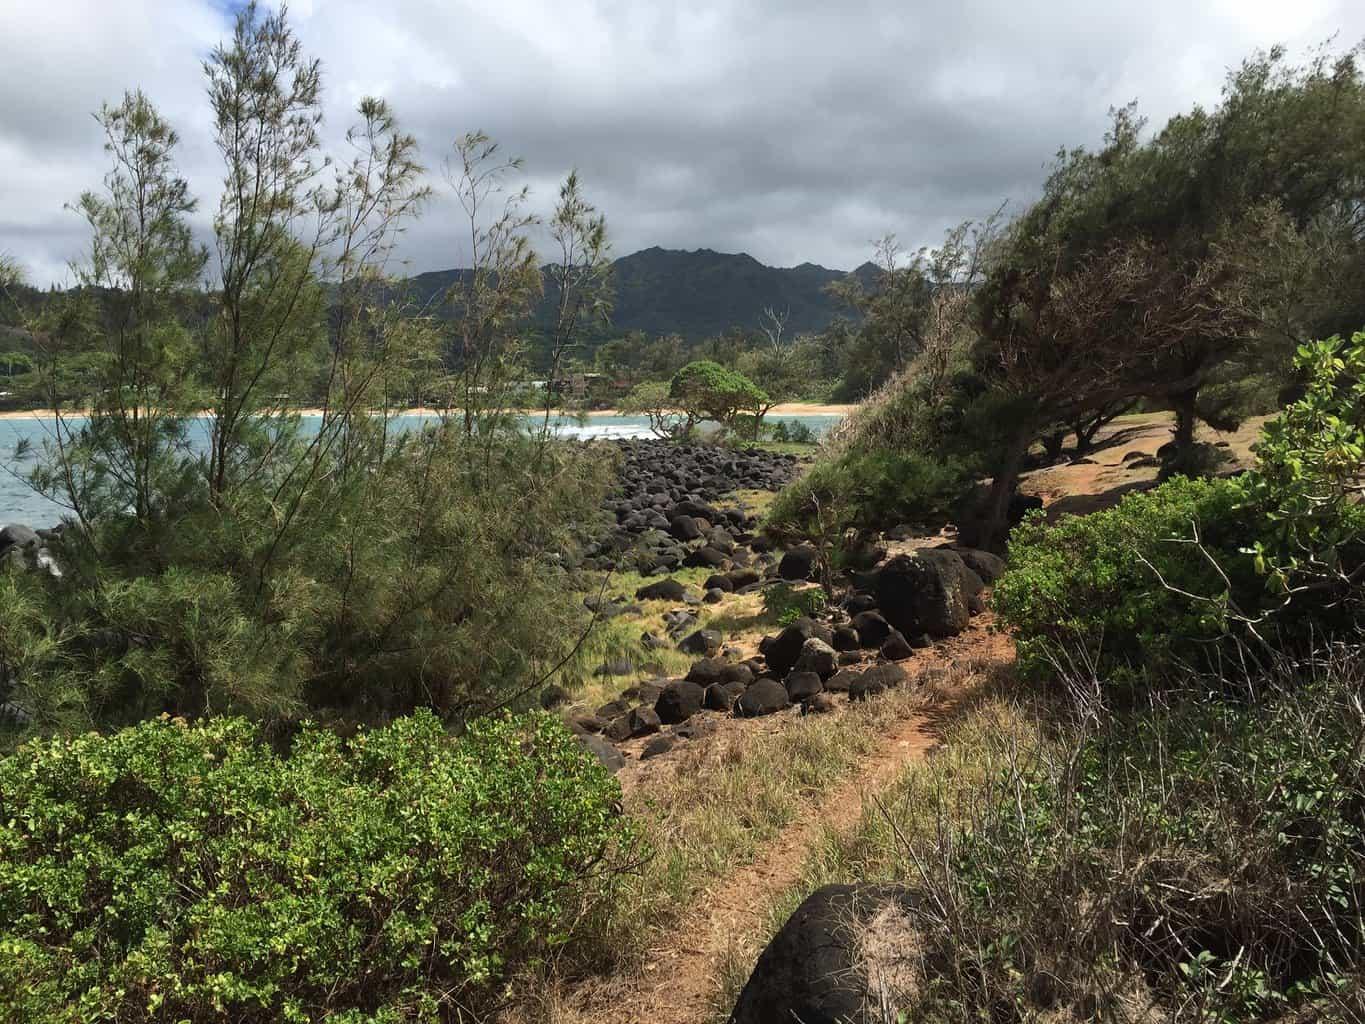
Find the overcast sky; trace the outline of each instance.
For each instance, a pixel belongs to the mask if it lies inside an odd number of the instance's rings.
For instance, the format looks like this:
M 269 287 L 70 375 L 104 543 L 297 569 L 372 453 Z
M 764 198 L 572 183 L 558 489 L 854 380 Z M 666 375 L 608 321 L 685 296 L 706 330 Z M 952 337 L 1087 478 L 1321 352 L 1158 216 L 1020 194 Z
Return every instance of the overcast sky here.
M 290 14 L 304 45 L 324 63 L 328 135 L 336 143 L 361 95 L 382 94 L 419 139 L 441 196 L 410 231 L 400 252 L 412 272 L 461 265 L 455 216 L 439 171 L 455 135 L 481 127 L 523 158 L 537 207 L 548 208 L 558 179 L 576 165 L 592 200 L 605 212 L 618 256 L 652 245 L 748 253 L 769 264 L 788 266 L 807 261 L 848 269 L 870 256 L 872 239 L 893 231 L 908 247 L 932 243 L 948 225 L 1032 198 L 1056 149 L 1099 142 L 1111 107 L 1135 100 L 1154 123 L 1196 102 L 1215 103 L 1226 71 L 1253 51 L 1282 41 L 1299 53 L 1335 34 L 1341 48 L 1365 38 L 1365 4 L 1355 0 L 1075 0 L 922 2 L 918 0 L 549 0 L 539 3 L 517 0 L 296 0 Z M 199 198 L 205 230 L 220 180 L 202 85 L 201 61 L 229 32 L 234 0 L 0 0 L 0 250 L 20 260 L 35 284 L 66 280 L 65 263 L 81 254 L 86 232 L 64 205 L 98 182 L 106 166 L 92 110 L 140 85 L 183 135 L 180 164 Z

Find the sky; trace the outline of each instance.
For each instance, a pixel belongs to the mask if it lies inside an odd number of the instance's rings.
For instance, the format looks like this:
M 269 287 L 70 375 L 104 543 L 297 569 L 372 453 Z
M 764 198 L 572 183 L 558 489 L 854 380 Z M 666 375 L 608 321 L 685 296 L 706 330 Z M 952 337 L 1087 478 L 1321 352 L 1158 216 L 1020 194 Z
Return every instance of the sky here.
M 337 153 L 360 97 L 383 95 L 420 143 L 436 196 L 403 239 L 395 272 L 412 273 L 463 265 L 457 207 L 442 171 L 454 137 L 479 128 L 523 159 L 534 210 L 548 212 L 564 174 L 576 167 L 588 197 L 604 212 L 617 256 L 651 246 L 745 252 L 770 265 L 818 264 L 848 270 L 871 256 L 874 240 L 892 232 L 907 249 L 933 244 L 953 223 L 1028 204 L 1058 148 L 1100 143 L 1112 108 L 1134 100 L 1155 125 L 1196 103 L 1215 104 L 1227 72 L 1256 50 L 1282 42 L 1299 55 L 1332 37 L 1340 49 L 1365 40 L 1365 4 L 1355 0 L 1034 0 L 838 0 L 546 0 L 382 0 L 296 0 L 289 15 L 307 51 L 323 61 L 327 145 Z M 0 0 L 0 251 L 19 261 L 32 284 L 65 283 L 89 236 L 68 205 L 99 182 L 107 166 L 93 112 L 140 86 L 182 135 L 178 164 L 200 202 L 195 228 L 206 236 L 222 177 L 203 89 L 202 60 L 231 32 L 234 0 Z

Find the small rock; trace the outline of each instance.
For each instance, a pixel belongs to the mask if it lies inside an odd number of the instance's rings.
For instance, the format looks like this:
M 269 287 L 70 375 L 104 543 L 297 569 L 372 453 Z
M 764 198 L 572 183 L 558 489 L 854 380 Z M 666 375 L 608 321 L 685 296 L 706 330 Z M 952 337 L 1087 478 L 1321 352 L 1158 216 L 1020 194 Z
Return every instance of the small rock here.
M 642 749 L 640 756 L 641 761 L 646 760 L 668 753 L 674 748 L 676 741 L 672 735 L 658 735 L 649 740 Z

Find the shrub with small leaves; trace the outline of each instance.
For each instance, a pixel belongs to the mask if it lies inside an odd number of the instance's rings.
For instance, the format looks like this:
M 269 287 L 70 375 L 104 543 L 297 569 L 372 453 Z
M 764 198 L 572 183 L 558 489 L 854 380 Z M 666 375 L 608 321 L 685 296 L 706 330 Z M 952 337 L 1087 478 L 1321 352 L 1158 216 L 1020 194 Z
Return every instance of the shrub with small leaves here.
M 284 757 L 265 744 L 257 727 L 242 719 L 154 720 L 118 732 L 30 742 L 0 762 L 0 1019 L 47 1022 L 186 1020 L 376 1022 L 449 1019 L 488 1003 L 510 976 L 569 941 L 578 922 L 607 896 L 637 840 L 619 811 L 620 788 L 555 720 L 546 716 L 482 720 L 456 739 L 424 711 L 348 739 L 305 725 Z

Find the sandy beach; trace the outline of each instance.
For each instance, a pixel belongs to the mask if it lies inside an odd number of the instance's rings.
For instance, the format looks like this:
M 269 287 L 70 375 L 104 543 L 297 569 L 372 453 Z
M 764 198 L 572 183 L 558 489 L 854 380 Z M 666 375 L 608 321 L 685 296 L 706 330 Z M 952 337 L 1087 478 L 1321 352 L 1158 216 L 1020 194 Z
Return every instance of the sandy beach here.
M 854 404 L 826 404 L 793 402 L 776 405 L 767 414 L 768 418 L 788 416 L 848 415 L 858 407 Z M 36 409 L 28 410 L 0 411 L 0 420 L 51 419 L 53 415 L 52 410 Z M 411 416 L 439 416 L 439 410 L 424 408 L 412 408 L 400 411 L 396 415 Z M 593 410 L 586 413 L 589 418 L 602 417 L 618 417 L 620 413 L 614 410 Z M 321 409 L 307 408 L 298 411 L 305 416 L 321 416 Z M 83 415 L 81 410 L 64 410 L 64 415 L 71 416 Z M 542 409 L 524 410 L 527 415 L 543 413 Z M 568 411 L 567 416 L 578 415 Z

